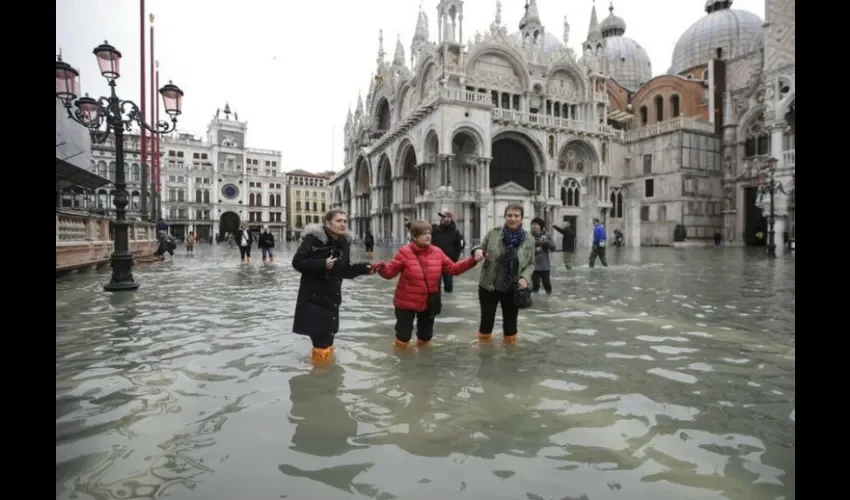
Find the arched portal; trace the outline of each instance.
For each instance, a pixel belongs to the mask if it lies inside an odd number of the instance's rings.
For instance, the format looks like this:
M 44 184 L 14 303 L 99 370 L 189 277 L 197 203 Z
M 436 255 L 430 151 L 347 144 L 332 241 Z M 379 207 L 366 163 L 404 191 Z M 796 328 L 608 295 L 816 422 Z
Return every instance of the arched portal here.
M 387 99 L 382 99 L 378 105 L 377 112 L 377 116 L 378 130 L 381 132 L 387 131 L 390 127 L 391 123 L 391 119 L 390 108 Z
M 465 192 L 473 191 L 475 188 L 471 185 L 474 180 L 471 176 L 464 176 L 464 165 L 475 165 L 479 155 L 480 145 L 476 137 L 468 131 L 458 131 L 452 138 L 452 167 L 449 173 L 450 180 L 455 190 L 459 190 Z
M 241 219 L 239 215 L 231 211 L 227 211 L 222 214 L 220 218 L 219 231 L 219 236 L 223 239 L 226 233 L 232 235 L 238 232 Z
M 495 140 L 492 146 L 492 161 L 490 167 L 490 188 L 494 188 L 512 181 L 530 191 L 535 191 L 535 161 L 529 146 L 524 144 L 514 137 L 502 137 Z
M 343 186 L 342 201 L 342 208 L 350 218 L 351 215 L 352 203 L 352 191 L 350 182 L 346 179 Z
M 391 212 L 393 203 L 393 195 L 392 166 L 388 157 L 385 154 L 382 158 L 379 171 L 379 184 L 380 206 L 379 227 L 373 229 L 378 231 L 377 237 L 384 238 L 392 238 L 392 216 Z
M 415 203 L 415 199 L 418 187 L 418 177 L 416 167 L 416 155 L 413 146 L 408 146 L 402 160 L 402 169 L 403 185 L 402 204 L 411 204 Z

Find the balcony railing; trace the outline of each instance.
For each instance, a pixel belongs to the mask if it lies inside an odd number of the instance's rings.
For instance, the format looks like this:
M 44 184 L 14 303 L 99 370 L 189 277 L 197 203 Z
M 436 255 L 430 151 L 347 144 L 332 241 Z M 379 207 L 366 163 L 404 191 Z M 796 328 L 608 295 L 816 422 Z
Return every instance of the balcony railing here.
M 795 167 L 795 149 L 783 151 L 783 155 L 781 167 L 784 168 L 790 168 Z
M 691 117 L 680 117 L 646 126 L 626 133 L 625 138 L 626 141 L 633 141 L 662 134 L 680 130 L 689 130 L 710 133 L 715 133 L 715 125 L 709 122 L 704 121 Z
M 113 244 L 109 229 L 110 219 L 104 216 L 81 212 L 64 211 L 56 210 L 56 271 L 62 271 L 108 263 L 113 249 Z M 128 226 L 130 248 L 135 259 L 147 259 L 152 257 L 156 249 L 155 228 L 151 223 L 135 222 Z
M 562 118 L 541 114 L 530 113 L 508 109 L 494 108 L 492 114 L 494 120 L 509 122 L 513 121 L 526 124 L 536 124 L 541 126 L 566 129 L 591 134 L 608 134 L 622 137 L 623 132 L 608 125 L 593 122 Z

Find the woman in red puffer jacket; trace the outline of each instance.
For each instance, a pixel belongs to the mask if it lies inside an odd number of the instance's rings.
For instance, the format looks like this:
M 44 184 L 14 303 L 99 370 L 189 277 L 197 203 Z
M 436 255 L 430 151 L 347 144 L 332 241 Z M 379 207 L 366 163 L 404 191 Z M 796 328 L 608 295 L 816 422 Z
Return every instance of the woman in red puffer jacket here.
M 417 345 L 421 347 L 427 344 L 432 338 L 436 313 L 429 309 L 429 303 L 434 306 L 434 299 L 429 299 L 430 295 L 440 294 L 441 274 L 459 275 L 475 266 L 476 262 L 473 256 L 455 263 L 439 248 L 431 244 L 431 224 L 424 221 L 414 221 L 410 227 L 412 241 L 400 249 L 391 262 L 387 263 L 379 262 L 377 272 L 386 279 L 391 279 L 400 274 L 393 301 L 396 319 L 394 347 L 406 348 L 412 336 L 414 317 L 416 321 Z

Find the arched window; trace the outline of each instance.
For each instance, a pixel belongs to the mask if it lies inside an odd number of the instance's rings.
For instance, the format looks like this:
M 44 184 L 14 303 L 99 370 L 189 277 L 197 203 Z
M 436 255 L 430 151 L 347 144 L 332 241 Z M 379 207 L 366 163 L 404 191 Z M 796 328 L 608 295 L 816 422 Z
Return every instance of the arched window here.
M 203 197 L 203 202 L 206 203 L 210 203 L 210 191 L 208 190 L 204 190 Z
M 610 217 L 617 219 L 623 218 L 623 197 L 622 192 L 620 188 L 612 188 L 610 195 L 610 201 L 612 205 L 610 213 Z
M 275 197 L 273 194 L 269 194 L 269 206 L 275 206 Z
M 195 202 L 197 203 L 201 203 L 202 201 L 202 191 L 199 189 L 198 188 L 195 192 Z
M 654 100 L 655 106 L 656 122 L 660 122 L 664 121 L 663 97 L 659 95 L 660 96 L 656 96 Z
M 648 110 L 646 106 L 644 105 L 645 106 L 641 106 L 639 110 L 641 127 L 642 126 L 646 126 L 648 123 Z
M 279 194 L 275 195 L 275 206 L 281 206 L 281 196 L 282 195 Z
M 568 178 L 564 183 L 562 187 L 561 193 L 562 205 L 568 207 L 580 207 L 580 193 L 581 189 L 580 184 L 575 178 Z
M 671 118 L 677 118 L 680 114 L 680 96 L 677 94 L 673 94 L 670 98 L 670 104 Z

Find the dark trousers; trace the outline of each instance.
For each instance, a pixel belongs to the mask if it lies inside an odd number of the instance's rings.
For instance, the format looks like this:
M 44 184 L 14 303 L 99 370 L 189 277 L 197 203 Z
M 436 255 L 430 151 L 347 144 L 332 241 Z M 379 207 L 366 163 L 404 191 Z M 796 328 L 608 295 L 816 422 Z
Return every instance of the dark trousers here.
M 365 252 L 370 253 L 372 253 L 374 250 L 374 244 L 365 244 Z
M 412 338 L 414 319 L 416 319 L 416 335 L 419 340 L 424 341 L 430 341 L 433 336 L 435 317 L 426 312 L 419 312 L 395 308 L 396 325 L 395 326 L 396 338 L 402 342 L 409 342 Z
M 453 289 L 453 276 L 445 273 L 442 273 L 442 286 L 443 290 L 447 293 L 452 293 Z
M 604 267 L 608 267 L 607 261 L 605 255 L 606 251 L 606 247 L 600 247 L 593 244 L 589 259 L 589 267 L 594 268 L 597 256 Z
M 332 346 L 334 341 L 335 333 L 328 333 L 326 334 L 314 334 L 309 336 L 311 340 L 314 348 L 318 348 L 325 349 Z
M 540 288 L 541 282 L 546 293 L 550 295 L 552 291 L 552 287 L 550 279 L 550 270 L 535 270 L 532 274 L 532 289 L 534 292 L 538 292 Z
M 495 322 L 495 315 L 497 307 L 501 305 L 503 320 L 503 332 L 506 337 L 517 334 L 517 322 L 519 310 L 515 305 L 513 291 L 491 291 L 479 286 L 478 292 L 480 307 L 480 318 L 479 333 L 486 334 L 492 334 Z
M 241 259 L 245 259 L 246 257 L 250 258 L 251 256 L 251 246 L 241 246 L 239 247 L 240 251 Z

